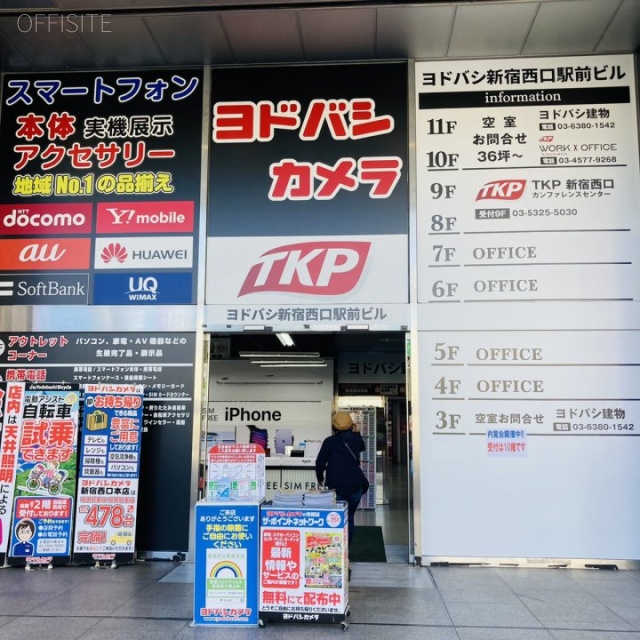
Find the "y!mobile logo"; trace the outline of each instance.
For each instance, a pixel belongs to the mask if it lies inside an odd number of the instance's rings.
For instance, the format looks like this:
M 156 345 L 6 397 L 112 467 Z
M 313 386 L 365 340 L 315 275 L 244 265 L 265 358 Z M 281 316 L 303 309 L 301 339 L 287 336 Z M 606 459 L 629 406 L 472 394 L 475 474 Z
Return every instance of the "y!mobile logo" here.
M 192 233 L 194 229 L 194 201 L 174 201 L 160 202 L 152 201 L 146 202 L 99 203 L 97 213 L 97 233 L 113 235 L 123 233 L 131 234 L 144 233 Z
M 288 292 L 332 296 L 345 294 L 353 289 L 360 280 L 371 246 L 370 242 L 320 242 L 298 243 L 277 247 L 261 255 L 257 263 L 252 266 L 238 294 L 240 296 L 256 292 Z
M 476 201 L 485 199 L 490 200 L 517 200 L 523 195 L 526 183 L 526 180 L 496 180 L 485 184 L 479 191 L 476 197 Z

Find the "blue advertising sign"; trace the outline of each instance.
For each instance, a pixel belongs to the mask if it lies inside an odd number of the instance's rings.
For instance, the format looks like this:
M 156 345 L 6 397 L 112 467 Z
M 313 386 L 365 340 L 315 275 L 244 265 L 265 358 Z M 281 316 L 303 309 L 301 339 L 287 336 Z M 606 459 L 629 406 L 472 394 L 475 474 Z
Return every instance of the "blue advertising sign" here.
M 94 279 L 94 304 L 117 305 L 131 304 L 144 305 L 190 304 L 191 297 L 193 273 L 128 272 L 124 273 L 95 274 Z
M 194 592 L 194 624 L 209 624 L 244 626 L 258 625 L 259 539 L 259 503 L 225 502 L 212 502 L 200 501 L 195 508 L 195 526 L 196 546 Z

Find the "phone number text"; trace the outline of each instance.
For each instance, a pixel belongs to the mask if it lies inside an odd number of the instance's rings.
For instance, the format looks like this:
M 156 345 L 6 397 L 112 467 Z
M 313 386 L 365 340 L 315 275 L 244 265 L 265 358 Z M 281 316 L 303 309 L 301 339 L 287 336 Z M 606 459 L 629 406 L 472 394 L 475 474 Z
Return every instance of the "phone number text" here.
M 558 209 L 538 208 L 532 209 L 513 209 L 511 214 L 515 217 L 522 216 L 574 216 L 578 213 L 577 209 L 562 208 Z

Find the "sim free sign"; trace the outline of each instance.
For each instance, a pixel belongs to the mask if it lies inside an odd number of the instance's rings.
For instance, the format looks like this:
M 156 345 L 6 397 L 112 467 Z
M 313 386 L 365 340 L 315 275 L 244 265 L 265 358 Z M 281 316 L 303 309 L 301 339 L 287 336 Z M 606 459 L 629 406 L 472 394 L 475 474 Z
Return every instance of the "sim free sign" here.
M 388 321 L 389 305 L 407 304 L 408 195 L 407 190 L 407 70 L 404 64 L 379 65 L 338 65 L 310 67 L 213 70 L 212 81 L 210 179 L 211 206 L 208 217 L 206 302 L 213 305 L 220 322 L 252 323 L 278 318 L 286 322 L 295 304 L 297 319 L 309 323 L 341 319 L 348 306 L 351 321 Z

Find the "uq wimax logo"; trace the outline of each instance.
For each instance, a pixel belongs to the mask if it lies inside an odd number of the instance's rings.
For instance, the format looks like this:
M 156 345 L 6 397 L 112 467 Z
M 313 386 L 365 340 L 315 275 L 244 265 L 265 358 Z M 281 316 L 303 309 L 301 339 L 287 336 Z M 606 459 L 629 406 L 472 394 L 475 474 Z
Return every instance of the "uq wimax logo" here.
M 481 200 L 517 200 L 523 196 L 526 184 L 526 180 L 497 180 L 489 182 L 481 187 L 476 197 L 476 201 Z
M 342 295 L 352 290 L 359 283 L 372 243 L 356 241 L 350 242 L 336 241 L 312 242 L 284 245 L 270 250 L 260 256 L 256 264 L 252 266 L 240 289 L 239 296 L 260 292 L 287 292 L 327 296 Z

